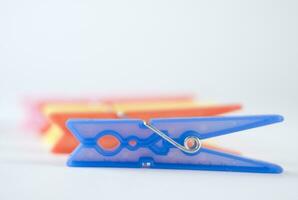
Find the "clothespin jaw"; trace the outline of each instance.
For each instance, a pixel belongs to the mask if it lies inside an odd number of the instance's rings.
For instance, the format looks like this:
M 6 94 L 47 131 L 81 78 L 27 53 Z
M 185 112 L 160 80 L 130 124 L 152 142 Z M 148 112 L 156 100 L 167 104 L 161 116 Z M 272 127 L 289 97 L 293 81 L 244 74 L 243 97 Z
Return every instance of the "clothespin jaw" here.
M 69 102 L 51 103 L 44 105 L 41 110 L 45 119 L 44 126 L 42 130 L 41 131 L 42 135 L 46 135 L 44 134 L 51 132 L 52 127 L 51 116 L 57 113 L 68 113 L 66 114 L 82 112 L 87 113 L 85 112 L 96 113 L 94 112 L 101 113 L 106 112 L 110 109 L 109 108 L 108 106 L 102 103 L 98 102 L 97 103 L 89 101 L 90 102 L 84 101 L 86 102 L 80 101 L 72 101 L 74 102 Z
M 190 116 L 195 116 L 216 115 L 236 110 L 241 108 L 241 106 L 237 104 L 230 104 L 228 105 L 218 105 L 203 107 L 197 107 L 181 108 L 160 110 L 160 109 L 155 110 L 133 111 L 129 111 L 120 114 L 116 112 L 91 112 L 87 110 L 87 112 L 77 112 L 69 113 L 65 112 L 59 113 L 55 112 L 49 115 L 49 127 L 44 135 L 44 141 L 50 148 L 53 153 L 71 153 L 79 143 L 78 142 L 65 126 L 65 122 L 69 119 L 75 118 L 86 119 L 105 119 L 128 118 L 138 118 L 143 120 L 148 121 L 152 118 L 161 117 L 169 117 L 174 116 L 179 117 Z M 208 145 L 213 148 L 218 148 L 213 145 L 209 144 Z
M 91 120 L 75 119 L 67 121 L 67 126 L 70 130 L 81 143 L 71 155 L 68 161 L 68 166 L 81 167 L 120 167 L 181 169 L 200 170 L 235 171 L 240 172 L 281 173 L 282 169 L 280 166 L 262 161 L 255 160 L 205 147 L 202 144 L 206 139 L 244 130 L 279 122 L 284 119 L 278 115 L 261 115 L 259 116 L 229 117 L 206 117 L 184 118 L 153 119 L 147 124 L 142 120 L 133 119 L 103 120 Z M 114 142 L 106 144 L 100 142 L 107 137 Z
M 54 130 L 57 132 L 50 132 L 44 137 L 48 137 L 51 138 L 56 136 L 56 138 L 52 140 L 52 145 L 51 149 L 52 153 L 56 153 L 61 154 L 70 153 L 79 145 L 79 141 L 71 134 L 65 125 L 66 121 L 71 118 L 77 118 L 79 117 L 85 119 L 117 119 L 118 117 L 116 113 L 110 112 L 96 112 L 92 113 L 88 112 L 84 113 L 85 112 L 81 113 L 59 113 L 50 115 L 51 126 L 56 126 L 60 129 L 58 130 Z
M 45 116 L 44 111 L 45 107 L 46 107 L 50 105 L 57 105 L 61 104 L 65 105 L 69 104 L 95 102 L 100 100 L 97 98 L 80 98 L 75 98 L 57 97 L 51 98 L 53 97 L 40 97 L 38 98 L 28 97 L 23 102 L 26 113 L 27 118 L 25 120 L 25 128 L 29 129 L 30 130 L 36 131 L 39 133 L 43 133 L 48 127 L 47 121 L 47 117 Z

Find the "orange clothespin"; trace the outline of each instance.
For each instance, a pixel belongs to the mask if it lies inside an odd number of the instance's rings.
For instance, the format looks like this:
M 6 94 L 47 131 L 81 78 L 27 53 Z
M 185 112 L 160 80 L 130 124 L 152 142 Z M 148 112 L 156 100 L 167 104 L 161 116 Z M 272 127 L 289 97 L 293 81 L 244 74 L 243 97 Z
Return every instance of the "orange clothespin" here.
M 182 117 L 209 116 L 218 115 L 237 110 L 242 107 L 238 104 L 232 104 L 230 105 L 220 105 L 208 106 L 200 107 L 196 106 L 184 108 L 166 109 L 147 110 L 129 111 L 119 113 L 115 111 L 107 112 L 89 112 L 59 113 L 53 113 L 49 115 L 51 128 L 50 127 L 44 137 L 46 142 L 51 146 L 51 151 L 54 153 L 70 153 L 79 143 L 73 136 L 66 127 L 65 124 L 68 119 L 76 118 L 85 119 L 104 119 L 127 118 L 138 118 L 147 121 L 151 118 L 168 117 Z M 105 138 L 102 142 L 108 145 L 113 143 L 112 139 Z M 211 147 L 218 148 L 213 145 L 208 144 Z

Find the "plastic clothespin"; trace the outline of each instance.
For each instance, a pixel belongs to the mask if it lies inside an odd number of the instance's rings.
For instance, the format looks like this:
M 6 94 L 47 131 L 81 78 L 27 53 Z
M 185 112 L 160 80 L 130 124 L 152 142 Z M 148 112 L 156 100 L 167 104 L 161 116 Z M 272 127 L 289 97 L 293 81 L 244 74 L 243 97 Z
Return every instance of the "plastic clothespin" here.
M 196 170 L 232 171 L 241 172 L 274 173 L 281 173 L 282 169 L 280 166 L 265 162 L 247 158 L 222 151 L 215 150 L 204 146 L 204 143 L 207 139 L 244 130 L 267 125 L 283 121 L 283 117 L 278 115 L 258 115 L 260 116 L 212 117 L 178 118 L 158 119 L 152 119 L 147 124 L 144 120 L 132 119 L 97 120 L 73 119 L 68 121 L 67 126 L 74 135 L 81 143 L 70 156 L 68 161 L 68 165 L 74 167 L 118 167 L 141 168 L 183 169 Z M 105 143 L 101 142 L 108 138 L 114 142 Z
M 57 113 L 55 112 L 49 116 L 50 118 L 49 128 L 44 135 L 44 141 L 50 148 L 53 153 L 71 153 L 79 143 L 79 142 L 69 131 L 65 126 L 65 122 L 69 119 L 73 118 L 94 119 L 106 119 L 129 118 L 139 118 L 143 120 L 147 121 L 151 118 L 162 117 L 183 117 L 187 116 L 191 117 L 202 116 L 210 116 L 217 115 L 237 110 L 241 108 L 241 106 L 237 104 L 229 104 L 225 105 L 217 105 L 205 107 L 194 107 L 182 108 L 159 110 L 160 109 L 155 110 L 133 111 L 121 112 L 120 114 L 116 112 L 90 112 L 90 110 L 86 110 L 86 112 L 82 112 L 66 113 L 68 112 Z
M 40 130 L 41 133 L 44 133 L 48 131 L 50 125 L 48 119 L 49 115 L 56 113 L 67 113 L 90 112 L 115 112 L 120 113 L 120 112 L 144 110 L 144 109 L 149 110 L 164 109 L 165 106 L 167 109 L 180 108 L 190 108 L 194 106 L 207 106 L 213 103 L 208 102 L 198 102 L 191 98 L 191 96 L 175 95 L 177 96 L 156 96 L 152 97 L 148 96 L 144 97 L 122 97 L 106 98 L 98 99 L 94 98 L 89 100 L 73 99 L 67 99 L 59 101 L 53 101 L 45 102 L 39 106 L 39 110 L 41 114 L 43 120 L 42 127 Z
M 65 97 L 61 96 L 47 97 L 28 97 L 24 99 L 22 103 L 25 109 L 26 114 L 26 118 L 22 126 L 28 130 L 37 131 L 38 133 L 42 133 L 46 131 L 48 127 L 47 118 L 47 110 L 51 110 L 55 107 L 59 107 L 63 110 L 69 110 L 75 107 L 79 107 L 82 105 L 105 104 L 106 106 L 110 106 L 115 104 L 138 103 L 166 102 L 170 101 L 185 102 L 189 102 L 194 101 L 194 95 L 188 94 L 170 94 L 166 95 L 145 95 L 141 96 L 137 95 L 121 96 L 116 95 L 112 96 L 95 95 L 79 97 Z

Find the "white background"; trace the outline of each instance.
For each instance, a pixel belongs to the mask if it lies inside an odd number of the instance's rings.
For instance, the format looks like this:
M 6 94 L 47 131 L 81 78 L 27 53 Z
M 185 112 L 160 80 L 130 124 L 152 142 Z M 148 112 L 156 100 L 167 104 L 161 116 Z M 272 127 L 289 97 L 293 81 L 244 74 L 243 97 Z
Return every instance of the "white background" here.
M 248 199 L 297 199 L 298 195 L 298 132 L 298 105 L 298 13 L 298 4 L 296 0 L 204 1 L 153 1 L 137 1 L 45 0 L 0 0 L 0 199 L 83 199 L 109 198 L 152 199 L 164 198 L 179 199 L 201 198 Z M 278 175 L 159 170 L 100 169 L 72 169 L 64 166 L 66 157 L 59 157 L 52 155 L 45 150 L 37 136 L 16 129 L 17 123 L 23 116 L 19 103 L 25 95 L 48 95 L 120 94 L 131 93 L 167 93 L 171 92 L 196 93 L 200 98 L 216 100 L 220 102 L 243 102 L 245 109 L 241 114 L 262 114 L 276 113 L 284 115 L 286 120 L 281 124 L 249 131 L 250 134 L 234 134 L 218 139 L 223 145 L 241 150 L 251 157 L 259 158 L 281 164 L 285 169 L 285 173 Z

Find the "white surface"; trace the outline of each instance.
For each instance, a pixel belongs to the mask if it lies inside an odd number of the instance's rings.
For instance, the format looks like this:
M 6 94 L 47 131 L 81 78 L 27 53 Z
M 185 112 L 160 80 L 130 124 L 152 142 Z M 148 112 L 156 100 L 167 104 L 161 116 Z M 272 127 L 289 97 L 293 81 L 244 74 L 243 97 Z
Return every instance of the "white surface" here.
M 0 7 L 0 189 L 0 199 L 58 199 L 107 198 L 156 199 L 160 198 L 183 199 L 198 198 L 219 199 L 297 199 L 298 177 L 298 147 L 297 143 L 298 119 L 298 80 L 298 1 L 293 0 L 209 1 L 168 1 L 164 0 L 142 1 L 94 1 L 90 0 L 80 1 L 61 0 L 41 1 L 0 0 Z M 89 94 L 118 94 L 127 92 L 132 93 L 194 92 L 204 99 L 213 99 L 223 102 L 243 102 L 245 106 L 244 114 L 276 113 L 283 114 L 287 120 L 283 123 L 269 127 L 252 130 L 247 134 L 236 134 L 220 138 L 219 142 L 226 146 L 241 150 L 249 156 L 281 164 L 285 169 L 285 174 L 273 175 L 188 171 L 112 169 L 75 169 L 64 167 L 66 157 L 56 157 L 43 149 L 39 138 L 22 130 L 17 130 L 16 123 L 23 116 L 19 104 L 22 96 L 30 94 L 63 94 L 78 95 Z

